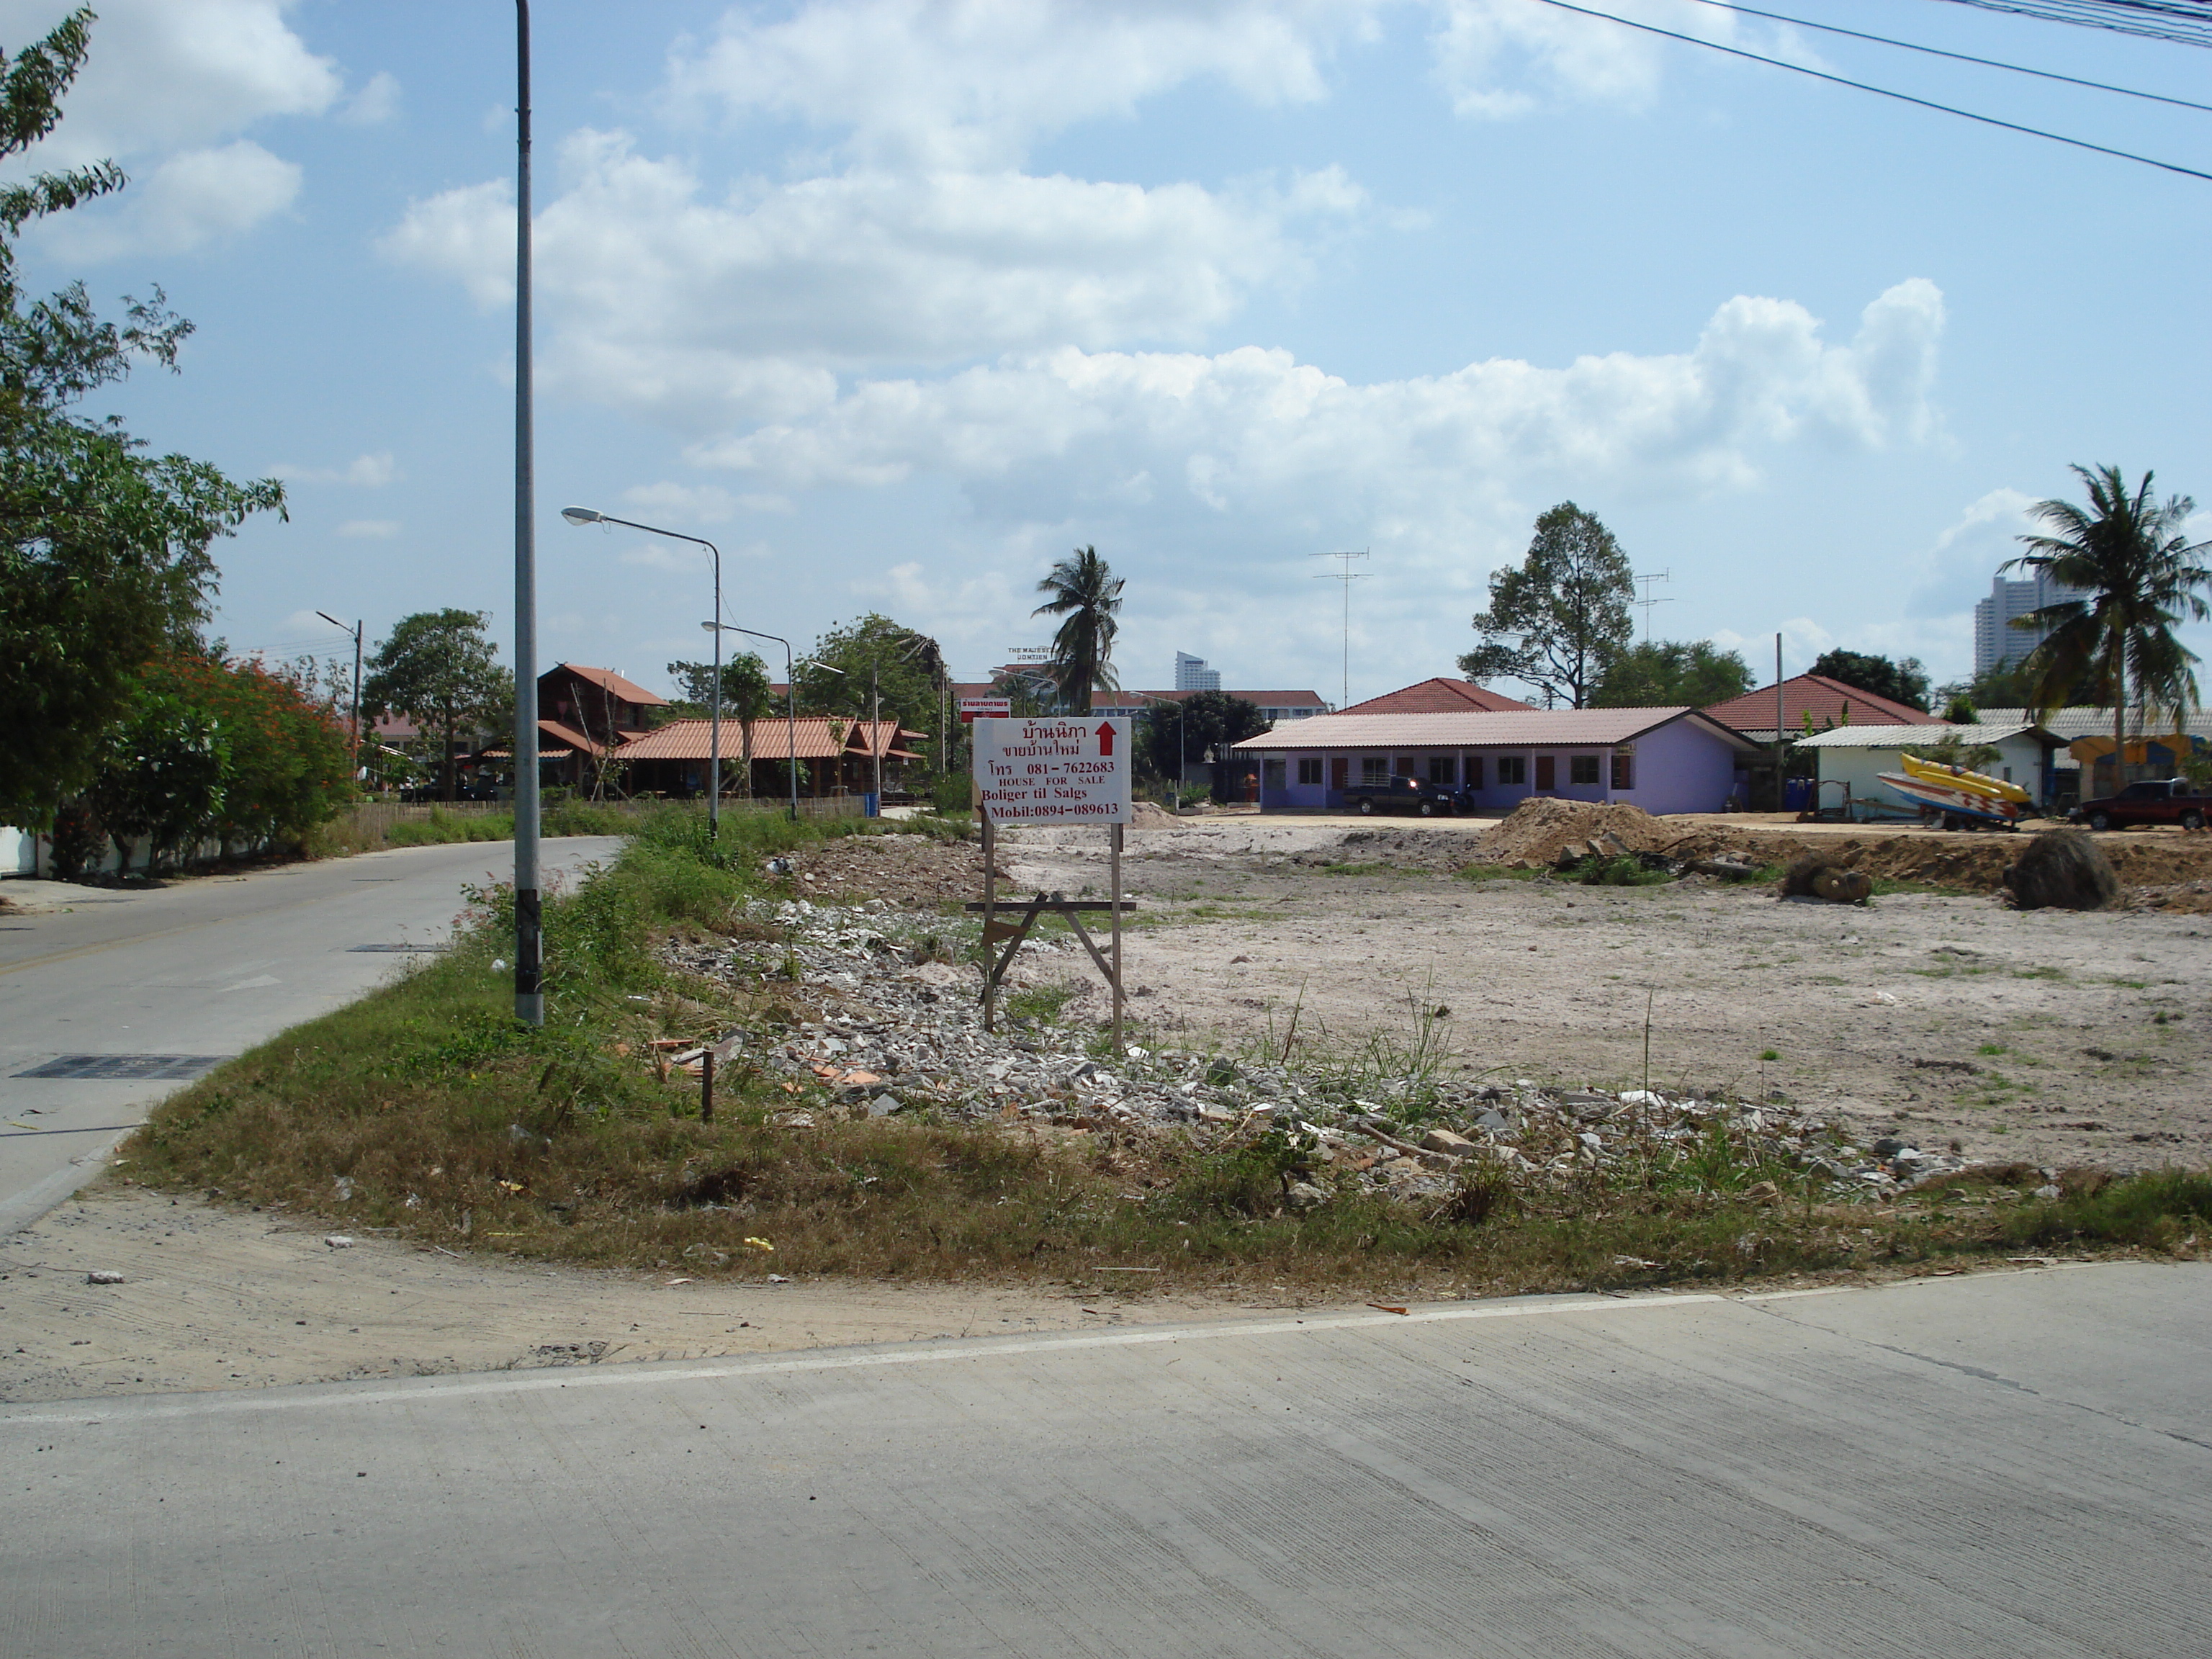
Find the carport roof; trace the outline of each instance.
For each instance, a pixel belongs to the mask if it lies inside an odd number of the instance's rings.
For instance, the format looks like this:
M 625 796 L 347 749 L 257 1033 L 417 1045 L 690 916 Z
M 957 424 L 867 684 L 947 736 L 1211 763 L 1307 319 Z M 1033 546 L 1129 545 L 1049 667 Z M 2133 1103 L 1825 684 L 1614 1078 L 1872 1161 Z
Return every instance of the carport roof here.
M 1756 746 L 1737 732 L 1686 706 L 1512 712 L 1326 715 L 1285 724 L 1232 746 L 1244 751 L 1343 750 L 1602 747 L 1626 743 L 1678 720 L 1688 720 L 1739 750 L 1751 750 Z

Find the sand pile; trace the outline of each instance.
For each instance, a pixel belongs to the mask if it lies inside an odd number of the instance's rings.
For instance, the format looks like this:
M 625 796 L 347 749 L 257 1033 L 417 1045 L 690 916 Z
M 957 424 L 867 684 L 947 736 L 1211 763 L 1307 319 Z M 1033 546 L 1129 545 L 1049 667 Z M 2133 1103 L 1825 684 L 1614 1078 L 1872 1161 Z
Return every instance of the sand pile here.
M 1671 837 L 1663 825 L 1636 805 L 1595 804 L 1552 798 L 1533 798 L 1524 801 L 1496 826 L 1478 838 L 1474 849 L 1477 860 L 1525 869 L 1552 866 L 1571 844 L 1585 850 L 1594 840 L 1603 853 L 1655 851 Z
M 1129 827 L 1133 830 L 1153 830 L 1173 826 L 1177 821 L 1175 816 L 1156 803 L 1149 801 L 1139 801 L 1133 804 Z

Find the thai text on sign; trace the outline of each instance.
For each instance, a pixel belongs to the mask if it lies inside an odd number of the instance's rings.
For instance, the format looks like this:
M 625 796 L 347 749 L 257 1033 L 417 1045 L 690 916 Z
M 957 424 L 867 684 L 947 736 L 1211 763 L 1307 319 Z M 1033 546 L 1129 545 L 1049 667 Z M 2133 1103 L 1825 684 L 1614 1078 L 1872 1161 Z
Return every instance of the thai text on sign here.
M 1130 820 L 1129 722 L 1123 718 L 980 718 L 974 722 L 973 775 L 978 806 L 1000 823 L 1126 823 Z
M 959 718 L 963 723 L 971 723 L 979 718 L 1011 716 L 1012 711 L 1011 698 L 975 696 L 960 698 L 957 704 Z

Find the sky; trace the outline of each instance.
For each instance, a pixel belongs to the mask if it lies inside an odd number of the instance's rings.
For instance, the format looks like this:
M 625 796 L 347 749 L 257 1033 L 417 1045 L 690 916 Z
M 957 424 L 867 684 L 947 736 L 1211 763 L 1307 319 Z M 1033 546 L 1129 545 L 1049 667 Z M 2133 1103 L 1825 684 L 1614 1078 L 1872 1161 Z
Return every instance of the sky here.
M 1047 640 L 1036 586 L 1057 557 L 1093 544 L 1127 582 L 1115 663 L 1125 686 L 1168 685 L 1176 650 L 1207 658 L 1230 686 L 1365 697 L 1455 667 L 1493 570 L 1522 558 L 1536 515 L 1566 499 L 1601 517 L 1649 584 L 1639 629 L 1741 648 L 1762 682 L 1833 647 L 1922 658 L 1939 683 L 1971 671 L 1972 611 L 2040 498 L 2080 494 L 2068 465 L 2110 463 L 2209 502 L 2206 181 L 1963 120 L 1527 0 L 793 1 L 777 5 L 538 0 L 534 14 L 539 653 L 669 689 L 666 663 L 707 654 L 708 558 L 691 544 L 562 522 L 571 502 L 714 541 L 722 550 L 725 616 L 797 645 L 871 610 L 936 635 L 963 678 Z M 82 280 L 108 309 L 157 285 L 197 326 L 174 377 L 149 370 L 93 400 L 151 444 L 286 483 L 291 507 L 222 544 L 219 635 L 236 651 L 337 655 L 350 648 L 318 610 L 380 635 L 409 611 L 484 610 L 504 649 L 513 639 L 514 9 L 495 0 L 99 0 L 91 61 L 35 164 L 114 157 L 133 179 L 118 197 L 34 227 L 23 250 L 33 282 Z M 2212 173 L 2212 115 L 1923 57 L 1685 0 L 1594 0 L 1617 16 Z M 2212 105 L 2212 53 L 1927 0 L 1767 0 L 1767 9 Z M 0 0 L 0 48 L 43 34 L 65 6 Z

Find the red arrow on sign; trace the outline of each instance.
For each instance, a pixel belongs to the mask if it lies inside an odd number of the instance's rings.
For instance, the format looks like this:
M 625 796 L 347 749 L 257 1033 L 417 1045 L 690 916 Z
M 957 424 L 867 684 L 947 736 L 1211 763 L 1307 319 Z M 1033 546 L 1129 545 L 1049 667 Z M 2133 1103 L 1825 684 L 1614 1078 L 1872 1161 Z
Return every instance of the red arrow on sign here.
M 1114 751 L 1114 731 L 1110 722 L 1103 722 L 1096 732 L 1100 742 L 1100 754 L 1102 757 L 1110 757 Z

